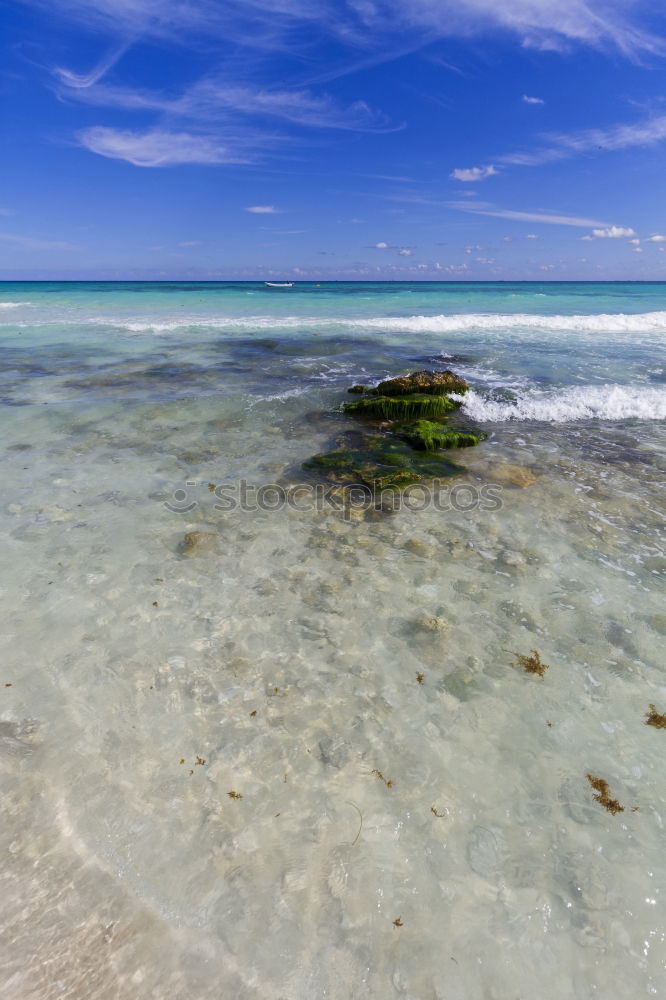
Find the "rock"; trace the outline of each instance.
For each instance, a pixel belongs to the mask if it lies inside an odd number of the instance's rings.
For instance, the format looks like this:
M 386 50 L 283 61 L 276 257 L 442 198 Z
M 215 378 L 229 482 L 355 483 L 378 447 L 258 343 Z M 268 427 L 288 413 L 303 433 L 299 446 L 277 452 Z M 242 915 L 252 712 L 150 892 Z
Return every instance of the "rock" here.
M 399 420 L 403 421 L 431 417 L 441 417 L 459 408 L 460 404 L 450 399 L 445 395 L 431 395 L 424 393 L 416 393 L 395 397 L 391 397 L 384 395 L 375 395 L 363 398 L 357 401 L 344 404 L 344 411 L 356 417 L 394 421 Z
M 348 743 L 341 736 L 334 736 L 330 737 L 326 737 L 319 741 L 319 756 L 323 763 L 338 769 L 342 768 L 348 762 L 350 755 L 350 751 Z
M 425 616 L 414 620 L 414 627 L 420 631 L 432 634 L 445 634 L 449 632 L 451 627 L 450 623 L 444 618 L 440 616 Z
M 358 384 L 351 387 L 347 390 L 349 394 L 350 393 L 361 394 L 370 388 L 367 385 Z
M 303 464 L 303 468 L 317 472 L 333 483 L 366 486 L 376 492 L 391 490 L 399 492 L 406 487 L 423 479 L 436 480 L 464 471 L 462 467 L 432 454 L 436 450 L 475 445 L 486 436 L 483 432 L 462 428 L 445 427 L 446 415 L 458 409 L 462 404 L 446 395 L 451 392 L 463 393 L 468 389 L 467 383 L 450 371 L 420 371 L 383 382 L 373 390 L 357 384 L 348 391 L 362 394 L 363 398 L 343 404 L 344 413 L 354 417 L 379 422 L 383 425 L 377 434 L 348 433 L 336 440 L 337 447 L 333 451 L 316 455 Z M 395 511 L 383 506 L 373 512 L 364 506 L 364 514 L 379 517 Z M 344 499 L 345 507 L 354 510 L 348 498 Z
M 533 485 L 540 478 L 530 469 L 523 466 L 505 463 L 498 463 L 488 469 L 488 476 L 500 484 L 512 485 L 523 488 Z
M 441 395 L 452 393 L 462 394 L 468 391 L 469 385 L 465 380 L 448 370 L 442 371 L 424 371 L 414 372 L 409 375 L 401 376 L 382 382 L 372 391 L 379 395 L 397 396 L 418 393 Z
M 408 551 L 423 558 L 433 558 L 437 552 L 437 548 L 434 546 L 425 542 L 415 538 L 411 538 L 406 541 L 403 548 Z
M 505 565 L 511 567 L 515 567 L 524 565 L 526 560 L 521 553 L 511 550 L 504 550 L 499 557 L 500 561 Z
M 416 449 L 430 451 L 441 449 L 475 446 L 487 436 L 481 430 L 474 431 L 467 429 L 452 429 L 443 424 L 421 419 L 396 430 L 400 437 Z
M 647 623 L 656 631 L 660 634 L 666 636 L 666 614 L 660 613 L 646 616 Z
M 179 554 L 190 557 L 203 554 L 209 552 L 214 548 L 218 538 L 217 533 L 211 532 L 206 532 L 195 530 L 186 533 L 178 547 Z
M 400 489 L 424 479 L 447 478 L 462 471 L 461 467 L 444 458 L 415 451 L 403 442 L 387 436 L 366 435 L 348 439 L 348 443 L 354 446 L 314 456 L 303 464 L 303 469 L 316 471 L 333 482 L 364 485 L 373 490 Z

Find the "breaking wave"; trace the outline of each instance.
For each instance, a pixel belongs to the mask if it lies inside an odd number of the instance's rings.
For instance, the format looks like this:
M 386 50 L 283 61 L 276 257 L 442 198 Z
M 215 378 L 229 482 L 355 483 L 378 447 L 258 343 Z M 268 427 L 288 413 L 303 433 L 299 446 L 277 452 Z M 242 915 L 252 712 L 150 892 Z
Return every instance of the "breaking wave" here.
M 489 330 L 540 329 L 552 331 L 591 332 L 629 332 L 666 331 L 666 310 L 646 313 L 633 314 L 556 315 L 518 314 L 467 314 L 373 318 L 354 321 L 354 325 L 371 328 L 417 332 L 449 332 L 485 329 Z
M 500 400 L 485 397 L 471 388 L 464 397 L 457 397 L 463 401 L 463 413 L 477 422 L 540 421 L 556 423 L 590 419 L 615 420 L 634 418 L 649 420 L 666 419 L 666 389 L 638 385 L 629 387 L 609 385 L 572 387 L 555 391 L 531 390 L 514 401 Z
M 284 315 L 211 316 L 201 315 L 179 316 L 176 320 L 166 317 L 121 319 L 109 316 L 40 318 L 39 322 L 14 324 L 37 326 L 66 323 L 87 326 L 105 326 L 137 334 L 146 333 L 158 334 L 195 328 L 229 330 L 328 329 L 350 328 L 393 332 L 420 333 L 450 333 L 470 331 L 517 331 L 526 330 L 583 333 L 666 333 L 666 310 L 638 314 L 549 315 L 518 313 L 509 314 L 487 313 L 396 316 L 347 317 Z M 0 307 L 10 308 L 27 303 L 0 303 Z

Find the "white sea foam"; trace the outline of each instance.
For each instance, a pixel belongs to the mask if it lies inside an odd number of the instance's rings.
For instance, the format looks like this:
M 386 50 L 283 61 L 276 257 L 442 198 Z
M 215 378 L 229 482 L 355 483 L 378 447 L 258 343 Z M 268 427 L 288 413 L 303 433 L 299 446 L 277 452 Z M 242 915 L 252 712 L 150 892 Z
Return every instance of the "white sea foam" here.
M 554 390 L 530 390 L 514 402 L 486 398 L 472 388 L 462 399 L 464 413 L 477 422 L 502 422 L 512 420 L 528 421 L 565 422 L 588 419 L 617 420 L 636 418 L 647 420 L 666 419 L 666 389 L 641 385 L 627 386 L 603 385 L 599 386 L 583 386 Z
M 451 332 L 469 330 L 484 330 L 542 329 L 552 331 L 591 332 L 627 332 L 666 331 L 666 310 L 647 313 L 635 314 L 546 315 L 518 313 L 512 314 L 465 314 L 371 318 L 354 321 L 354 325 L 364 327 L 415 332 Z
M 603 333 L 627 333 L 666 332 L 666 310 L 638 314 L 549 315 L 518 313 L 506 314 L 488 313 L 394 316 L 350 317 L 275 315 L 225 316 L 192 315 L 188 317 L 143 319 L 97 316 L 76 318 L 55 316 L 31 325 L 70 324 L 89 326 L 106 326 L 134 333 L 167 333 L 190 328 L 202 328 L 250 330 L 351 328 L 416 333 L 451 333 L 468 331 L 539 330 L 556 332 Z M 25 305 L 30 303 L 3 303 L 4 306 Z
M 18 308 L 22 306 L 28 306 L 32 304 L 29 302 L 20 302 L 6 301 L 4 302 L 0 302 L 0 309 Z

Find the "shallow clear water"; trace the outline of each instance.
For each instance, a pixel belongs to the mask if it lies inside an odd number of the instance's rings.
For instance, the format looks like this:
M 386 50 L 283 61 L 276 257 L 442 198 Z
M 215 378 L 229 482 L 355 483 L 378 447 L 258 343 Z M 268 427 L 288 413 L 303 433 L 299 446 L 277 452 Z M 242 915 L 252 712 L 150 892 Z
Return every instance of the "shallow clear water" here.
M 0 980 L 5 997 L 40 1000 L 53 997 L 286 1000 L 381 998 L 635 997 L 664 995 L 664 833 L 666 732 L 643 724 L 650 703 L 666 713 L 663 515 L 666 285 L 442 285 L 322 284 L 273 291 L 258 284 L 0 284 L 3 598 L 0 757 L 4 806 Z M 220 503 L 220 485 L 237 501 L 239 484 L 292 486 L 304 481 L 301 462 L 332 444 L 348 424 L 338 409 L 350 384 L 438 365 L 459 371 L 473 387 L 463 406 L 490 438 L 462 456 L 456 503 L 380 516 L 323 505 L 320 510 L 252 510 Z M 606 779 L 625 811 L 613 815 L 595 801 L 586 773 Z M 543 678 L 522 672 L 513 655 L 536 649 L 549 667 Z M 485 510 L 472 499 L 492 483 L 502 506 Z M 183 537 L 203 532 L 189 550 Z

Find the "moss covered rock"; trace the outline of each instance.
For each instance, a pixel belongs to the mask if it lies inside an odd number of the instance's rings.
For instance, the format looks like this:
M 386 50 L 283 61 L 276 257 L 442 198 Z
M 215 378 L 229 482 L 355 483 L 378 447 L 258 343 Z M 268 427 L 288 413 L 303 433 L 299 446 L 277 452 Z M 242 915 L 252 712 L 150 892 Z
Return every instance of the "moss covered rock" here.
M 372 392 L 378 395 L 385 396 L 402 396 L 416 393 L 423 394 L 443 395 L 451 393 L 462 394 L 468 391 L 469 385 L 463 378 L 448 370 L 442 371 L 420 371 L 381 382 Z
M 347 484 L 362 484 L 374 490 L 400 489 L 424 479 L 446 478 L 463 471 L 461 467 L 440 456 L 435 456 L 416 451 L 399 439 L 386 436 L 367 436 L 353 442 L 353 447 L 340 449 L 314 456 L 303 464 L 304 469 L 317 472 L 329 481 Z
M 402 421 L 433 417 L 440 417 L 459 408 L 460 404 L 444 395 L 412 394 L 396 397 L 382 396 L 368 396 L 353 402 L 344 404 L 345 412 L 356 417 L 393 421 Z
M 451 428 L 443 423 L 421 419 L 397 428 L 397 432 L 400 438 L 417 450 L 434 451 L 440 449 L 445 449 L 475 446 L 486 437 L 485 432 L 463 428 Z

